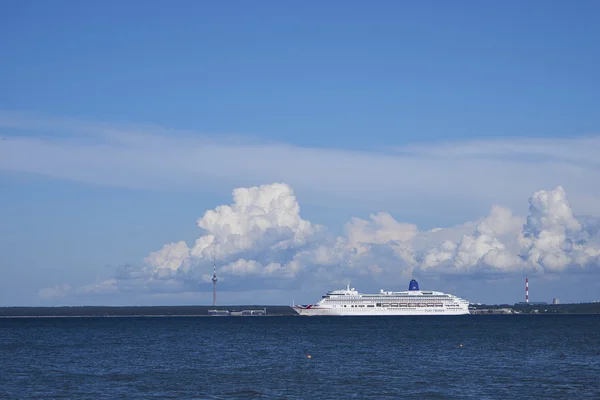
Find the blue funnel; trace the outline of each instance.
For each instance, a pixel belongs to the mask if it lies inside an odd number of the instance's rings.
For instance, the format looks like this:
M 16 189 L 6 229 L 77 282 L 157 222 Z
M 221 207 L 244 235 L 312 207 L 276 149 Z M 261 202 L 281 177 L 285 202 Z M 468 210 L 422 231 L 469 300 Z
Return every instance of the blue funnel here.
M 418 291 L 419 290 L 419 286 L 417 281 L 414 279 L 413 278 L 410 282 L 409 287 L 409 291 L 416 290 Z

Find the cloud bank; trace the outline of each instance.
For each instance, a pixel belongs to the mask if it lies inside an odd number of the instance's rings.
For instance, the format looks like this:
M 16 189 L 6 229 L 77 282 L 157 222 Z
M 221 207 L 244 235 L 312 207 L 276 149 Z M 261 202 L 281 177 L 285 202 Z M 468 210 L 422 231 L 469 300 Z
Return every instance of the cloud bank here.
M 143 265 L 122 267 L 111 279 L 74 289 L 64 285 L 41 290 L 40 295 L 47 298 L 75 294 L 110 294 L 126 292 L 157 293 L 178 293 L 209 290 L 213 261 L 217 266 L 220 290 L 241 290 L 255 284 L 263 288 L 296 288 L 306 285 L 328 289 L 349 280 L 372 282 L 385 286 L 405 285 L 407 279 L 414 276 L 483 276 L 492 279 L 510 275 L 591 273 L 600 271 L 600 225 L 597 218 L 575 216 L 562 186 L 534 192 L 529 200 L 529 214 L 525 217 L 516 216 L 507 208 L 495 204 L 485 218 L 451 227 L 420 231 L 416 225 L 399 222 L 386 212 L 372 214 L 368 220 L 354 218 L 345 225 L 345 233 L 341 236 L 332 235 L 326 228 L 301 218 L 300 207 L 291 187 L 283 182 L 235 189 L 232 204 L 219 206 L 206 212 L 196 223 L 203 233 L 191 246 L 182 241 L 167 244 L 145 258 Z
M 600 216 L 600 149 L 600 136 L 578 136 L 567 138 L 509 138 L 406 145 L 395 148 L 346 149 L 314 148 L 180 131 L 151 126 L 113 125 L 0 111 L 0 135 L 7 139 L 0 142 L 0 172 L 25 173 L 102 185 L 161 191 L 208 191 L 225 195 L 235 186 L 232 203 L 206 212 L 197 222 L 202 234 L 195 243 L 173 242 L 149 254 L 138 266 L 120 266 L 111 278 L 81 287 L 58 285 L 39 292 L 46 298 L 97 293 L 193 293 L 209 290 L 213 259 L 217 262 L 220 290 L 246 290 L 252 287 L 286 289 L 308 286 L 328 288 L 349 278 L 380 286 L 402 284 L 411 276 L 448 277 L 478 276 L 494 279 L 510 275 L 539 273 L 545 276 L 597 272 L 599 221 L 589 215 Z M 303 204 L 322 210 L 386 210 L 350 220 L 336 232 L 301 217 L 296 191 Z M 411 220 L 434 221 L 444 228 L 424 229 L 402 221 L 410 215 Z

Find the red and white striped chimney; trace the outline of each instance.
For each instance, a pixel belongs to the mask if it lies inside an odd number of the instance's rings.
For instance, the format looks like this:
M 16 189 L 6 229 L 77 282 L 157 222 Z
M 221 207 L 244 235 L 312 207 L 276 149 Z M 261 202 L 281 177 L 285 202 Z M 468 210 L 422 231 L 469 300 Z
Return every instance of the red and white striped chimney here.
M 526 278 L 525 283 L 525 287 L 526 298 L 525 300 L 527 304 L 529 302 L 528 289 L 528 278 Z

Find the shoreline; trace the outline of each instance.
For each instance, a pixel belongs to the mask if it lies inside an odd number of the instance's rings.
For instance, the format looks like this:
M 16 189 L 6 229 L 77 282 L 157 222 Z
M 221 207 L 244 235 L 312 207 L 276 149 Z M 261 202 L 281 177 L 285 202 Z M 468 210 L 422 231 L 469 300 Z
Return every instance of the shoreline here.
M 288 316 L 300 316 L 291 306 L 283 305 L 235 305 L 227 306 L 188 305 L 184 306 L 75 306 L 31 307 L 16 306 L 10 307 L 0 307 L 0 318 L 95 318 L 119 317 L 140 318 L 155 317 L 159 318 L 174 317 L 214 317 L 226 315 L 210 315 L 209 310 L 230 311 L 230 317 L 265 317 Z M 600 301 L 591 303 L 537 304 L 526 305 L 520 304 L 508 305 L 510 304 L 492 305 L 479 304 L 470 306 L 471 315 L 481 316 L 488 315 L 600 315 Z M 243 311 L 261 311 L 266 309 L 266 314 L 254 315 L 239 315 Z
M 181 314 L 125 314 L 121 315 L 0 315 L 0 319 L 43 319 L 66 318 L 199 318 L 209 318 L 230 317 L 234 318 L 243 317 L 302 317 L 298 314 L 278 314 L 256 315 L 220 315 L 216 316 L 204 314 L 191 314 L 187 315 Z M 366 315 L 329 315 L 323 317 L 339 317 L 341 318 L 354 317 L 362 318 L 367 317 L 399 318 L 404 317 L 465 317 L 471 316 L 480 317 L 491 316 L 495 317 L 500 316 L 546 316 L 550 315 L 554 316 L 583 315 L 593 315 L 600 316 L 600 313 L 502 313 L 478 313 L 480 314 L 471 313 L 462 315 L 374 315 L 370 316 Z
M 120 318 L 143 317 L 184 317 L 209 316 L 207 315 L 7 315 L 9 316 L 3 315 L 0 318 L 0 319 L 23 318 Z

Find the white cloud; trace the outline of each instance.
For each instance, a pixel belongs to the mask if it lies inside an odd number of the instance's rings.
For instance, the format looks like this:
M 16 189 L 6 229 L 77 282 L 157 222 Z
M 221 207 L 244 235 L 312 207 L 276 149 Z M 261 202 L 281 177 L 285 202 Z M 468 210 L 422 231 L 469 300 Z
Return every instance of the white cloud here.
M 293 277 L 295 271 L 292 269 L 285 270 L 281 264 L 273 262 L 263 266 L 262 264 L 254 260 L 239 259 L 224 266 L 220 271 L 226 274 L 246 276 L 244 275 L 264 275 L 269 276 L 279 274 L 289 274 Z
M 181 242 L 166 244 L 161 250 L 151 253 L 145 260 L 146 264 L 156 270 L 162 268 L 168 270 L 175 271 L 182 267 L 189 257 L 189 249 L 187 245 L 184 241 L 179 241 Z
M 145 258 L 145 266 L 138 268 L 124 268 L 111 279 L 77 289 L 78 294 L 130 292 L 157 293 L 184 293 L 196 290 L 208 290 L 213 256 L 216 261 L 220 288 L 227 290 L 238 290 L 254 284 L 262 288 L 297 288 L 304 285 L 329 287 L 349 279 L 370 280 L 383 285 L 399 284 L 414 275 L 481 275 L 502 277 L 525 272 L 542 274 L 571 273 L 577 270 L 598 271 L 600 259 L 600 231 L 596 219 L 576 219 L 562 187 L 537 191 L 530 197 L 530 214 L 526 217 L 514 216 L 509 209 L 494 204 L 486 218 L 453 227 L 420 232 L 415 225 L 400 223 L 386 213 L 372 214 L 370 222 L 355 218 L 346 225 L 346 235 L 338 237 L 325 233 L 325 228 L 301 219 L 299 205 L 291 188 L 287 184 L 276 183 L 255 187 L 234 189 L 233 204 L 220 206 L 207 212 L 197 222 L 204 232 L 190 249 L 183 241 L 169 244 Z M 60 288 L 51 288 L 39 293 L 48 298 L 66 292 Z
M 390 214 L 386 213 L 370 214 L 371 222 L 357 218 L 353 218 L 346 226 L 346 233 L 351 246 L 355 246 L 361 243 L 373 243 L 384 244 L 393 241 L 406 241 L 411 239 L 417 234 L 418 230 L 416 225 L 397 222 Z
M 534 193 L 530 200 L 530 214 L 520 236 L 521 246 L 525 249 L 524 254 L 532 265 L 543 268 L 547 271 L 562 271 L 576 264 L 582 266 L 591 263 L 597 264 L 600 247 L 597 242 L 590 242 L 589 232 L 584 231 L 582 224 L 576 219 L 566 197 L 566 193 L 561 185 L 550 191 L 541 190 Z
M 213 190 L 221 191 L 240 186 L 246 187 L 266 182 L 286 182 L 302 195 L 303 202 L 318 205 L 367 209 L 379 208 L 393 213 L 404 212 L 441 219 L 459 215 L 469 219 L 474 209 L 479 213 L 492 204 L 501 204 L 524 214 L 522 199 L 541 187 L 553 187 L 562 183 L 570 194 L 570 201 L 581 214 L 600 215 L 600 186 L 591 183 L 600 181 L 600 163 L 596 160 L 600 150 L 600 137 L 572 137 L 568 139 L 505 139 L 406 146 L 392 151 L 362 151 L 298 147 L 291 145 L 243 141 L 239 138 L 216 139 L 210 136 L 146 126 L 115 126 L 10 113 L 0 113 L 0 129 L 7 138 L 0 146 L 0 170 L 26 172 L 67 179 L 103 184 L 140 188 L 189 190 L 210 185 Z
M 430 271 L 435 271 L 437 266 L 447 272 L 464 273 L 475 271 L 492 270 L 498 272 L 516 271 L 523 268 L 523 264 L 520 258 L 509 250 L 506 243 L 514 243 L 515 239 L 510 236 L 515 236 L 523 224 L 525 218 L 515 217 L 509 209 L 495 205 L 491 209 L 489 216 L 478 222 L 471 233 L 463 234 L 459 241 L 445 240 L 439 245 L 426 251 L 422 260 L 421 268 Z M 473 225 L 474 223 L 463 225 L 466 226 Z
M 163 190 L 192 190 L 209 187 L 216 192 L 235 187 L 233 203 L 207 211 L 197 222 L 203 233 L 194 243 L 174 242 L 148 255 L 142 267 L 119 267 L 113 279 L 74 290 L 49 289 L 39 294 L 54 296 L 67 293 L 159 292 L 173 293 L 202 291 L 210 281 L 213 256 L 218 262 L 221 288 L 235 289 L 238 282 L 252 280 L 268 287 L 329 284 L 355 277 L 391 285 L 415 274 L 452 275 L 532 273 L 573 273 L 577 271 L 594 271 L 600 256 L 598 220 L 584 215 L 600 215 L 600 187 L 599 136 L 562 139 L 507 139 L 414 145 L 385 151 L 363 151 L 298 147 L 291 145 L 242 141 L 238 138 L 216 139 L 210 136 L 153 127 L 113 126 L 0 112 L 0 131 L 7 139 L 0 144 L 0 171 L 24 172 L 100 184 Z M 304 203 L 330 208 L 381 209 L 367 219 L 353 218 L 345 225 L 344 235 L 337 237 L 323 227 L 302 218 L 292 186 Z M 398 221 L 392 216 L 400 214 L 440 221 L 441 226 L 465 221 L 463 224 L 421 231 L 415 225 Z M 531 196 L 528 218 L 519 216 L 527 213 L 526 197 Z M 489 215 L 481 220 L 473 220 L 491 208 Z M 287 182 L 259 186 L 262 182 Z
M 303 246 L 320 228 L 300 218 L 299 205 L 290 187 L 284 184 L 272 184 L 258 187 L 234 189 L 233 194 L 234 204 L 230 206 L 224 205 L 208 211 L 198 220 L 197 225 L 209 234 L 196 241 L 195 245 L 190 251 L 193 257 L 219 256 L 226 256 L 245 250 L 268 246 L 278 249 Z
M 451 261 L 454 257 L 456 253 L 457 245 L 451 241 L 447 240 L 438 246 L 433 248 L 425 253 L 421 266 L 422 269 L 426 270 L 433 267 L 444 264 Z
M 238 275 L 262 274 L 271 276 L 294 277 L 299 267 L 289 255 L 300 250 L 318 237 L 323 228 L 300 218 L 299 205 L 292 190 L 288 185 L 276 183 L 257 187 L 234 189 L 233 194 L 234 203 L 230 206 L 224 205 L 208 211 L 196 223 L 206 234 L 197 239 L 194 246 L 189 249 L 185 242 L 167 244 L 160 251 L 152 253 L 146 260 L 147 265 L 151 267 L 150 274 L 161 278 L 161 270 L 165 278 L 173 276 L 172 272 L 195 273 L 191 265 L 207 265 L 217 259 L 221 262 L 229 262 L 222 269 L 225 274 Z M 244 257 L 258 257 L 267 262 L 243 259 Z M 204 274 L 202 280 L 210 282 L 210 276 Z M 291 261 L 287 264 L 281 264 L 281 260 Z

